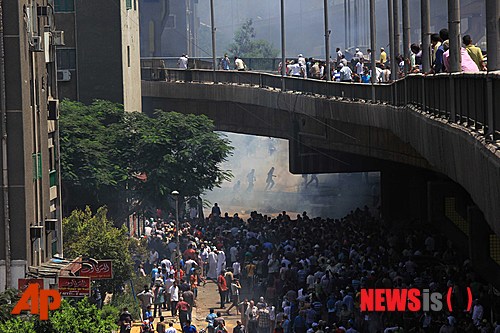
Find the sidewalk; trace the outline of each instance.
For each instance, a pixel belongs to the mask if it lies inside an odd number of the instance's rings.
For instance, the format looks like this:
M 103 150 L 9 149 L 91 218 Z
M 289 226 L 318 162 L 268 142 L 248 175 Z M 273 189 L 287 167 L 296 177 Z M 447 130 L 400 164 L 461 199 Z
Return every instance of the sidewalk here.
M 229 333 L 231 333 L 235 325 L 236 327 L 236 320 L 240 320 L 240 315 L 236 315 L 236 308 L 231 309 L 231 314 L 229 317 L 224 311 L 224 309 L 219 310 L 219 296 L 216 283 L 208 281 L 206 285 L 198 287 L 197 307 L 194 308 L 192 314 L 192 322 L 198 330 L 206 328 L 207 323 L 205 322 L 205 318 L 209 312 L 209 308 L 214 308 L 215 312 L 221 311 L 222 315 L 226 322 L 226 327 Z M 178 317 L 171 317 L 171 313 L 164 310 L 162 313 L 168 326 L 168 322 L 174 321 L 174 327 L 180 332 L 182 331 L 180 325 Z M 138 325 L 132 328 L 131 333 L 140 333 L 140 323 L 136 323 L 133 325 Z M 155 318 L 155 328 L 157 323 L 159 318 Z M 228 303 L 226 309 L 230 306 Z

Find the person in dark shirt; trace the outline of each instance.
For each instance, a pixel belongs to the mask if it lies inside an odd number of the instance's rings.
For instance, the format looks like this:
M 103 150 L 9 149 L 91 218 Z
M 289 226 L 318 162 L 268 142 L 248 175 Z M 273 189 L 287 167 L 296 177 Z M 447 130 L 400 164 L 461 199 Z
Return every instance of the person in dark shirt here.
M 120 328 L 120 333 L 126 333 L 130 332 L 132 325 L 133 318 L 128 310 L 128 308 L 123 308 L 123 312 L 120 315 L 118 322 L 118 324 Z
M 234 327 L 233 332 L 234 333 L 245 333 L 245 328 L 242 324 L 241 321 L 237 320 L 236 323 L 238 324 Z
M 191 324 L 191 321 L 189 320 L 188 319 L 185 323 L 185 324 L 182 329 L 183 333 L 197 333 L 197 330 L 195 326 Z

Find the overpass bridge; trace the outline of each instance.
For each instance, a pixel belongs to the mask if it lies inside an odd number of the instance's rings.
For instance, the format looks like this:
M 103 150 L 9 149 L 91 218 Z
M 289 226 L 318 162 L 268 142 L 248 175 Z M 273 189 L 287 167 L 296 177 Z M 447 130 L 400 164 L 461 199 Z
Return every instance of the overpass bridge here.
M 306 173 L 381 171 L 382 210 L 385 217 L 423 220 L 437 225 L 459 244 L 464 244 L 463 249 L 478 266 L 478 271 L 494 280 L 500 276 L 500 149 L 500 72 L 473 74 L 412 75 L 389 84 L 344 83 L 287 77 L 266 73 L 225 71 L 164 69 L 153 67 L 143 67 L 142 95 L 144 112 L 151 113 L 154 109 L 173 110 L 184 113 L 205 114 L 215 121 L 216 130 L 281 138 L 289 140 L 290 154 L 290 171 L 297 174 Z

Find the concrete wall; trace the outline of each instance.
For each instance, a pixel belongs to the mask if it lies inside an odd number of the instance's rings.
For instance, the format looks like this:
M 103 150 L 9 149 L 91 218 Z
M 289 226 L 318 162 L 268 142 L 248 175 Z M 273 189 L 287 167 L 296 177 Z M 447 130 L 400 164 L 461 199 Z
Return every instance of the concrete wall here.
M 292 93 L 283 93 L 267 89 L 252 88 L 247 86 L 187 83 L 154 82 L 142 81 L 144 112 L 163 105 L 165 110 L 174 109 L 179 112 L 200 113 L 209 114 L 215 121 L 217 129 L 250 134 L 267 135 L 290 139 L 294 131 L 292 124 L 297 117 L 303 117 L 306 122 L 315 122 L 323 125 L 312 126 L 309 135 L 315 144 L 332 147 L 336 150 L 400 163 L 439 172 L 457 182 L 469 192 L 473 200 L 482 211 L 494 232 L 500 236 L 500 204 L 500 154 L 492 150 L 477 137 L 460 126 L 450 125 L 444 121 L 434 119 L 413 109 L 321 98 Z M 337 135 L 329 134 L 334 131 Z
M 123 103 L 125 111 L 141 111 L 141 82 L 139 29 L 139 12 L 137 0 L 133 0 L 133 4 L 131 9 L 126 10 L 126 0 L 120 0 L 121 14 L 121 22 L 122 44 L 121 46 L 123 79 Z
M 35 265 L 46 260 L 52 256 L 51 247 L 53 239 L 52 235 L 47 238 L 43 231 L 41 239 L 31 242 L 30 237 L 30 226 L 43 226 L 46 218 L 55 218 L 55 211 L 50 207 L 56 203 L 51 203 L 49 183 L 49 138 L 54 146 L 59 145 L 54 139 L 54 126 L 49 126 L 48 115 L 48 99 L 57 97 L 55 74 L 55 67 L 52 61 L 54 50 L 52 46 L 46 47 L 44 28 L 49 25 L 48 17 L 32 15 L 32 24 L 25 25 L 25 14 L 35 3 L 41 6 L 47 6 L 47 0 L 28 1 L 22 0 L 4 2 L 3 14 L 4 28 L 6 84 L 7 142 L 9 211 L 11 268 L 12 278 L 10 286 L 17 286 L 17 278 L 24 277 L 27 265 Z M 0 196 L 2 203 L 0 207 L 0 286 L 0 290 L 5 289 L 6 254 L 5 241 L 3 192 Z M 30 46 L 33 36 L 40 36 L 46 52 L 34 52 Z M 41 155 L 41 164 L 37 167 L 34 162 L 33 154 Z M 57 200 L 57 189 L 53 200 Z M 37 169 L 41 170 L 35 178 Z

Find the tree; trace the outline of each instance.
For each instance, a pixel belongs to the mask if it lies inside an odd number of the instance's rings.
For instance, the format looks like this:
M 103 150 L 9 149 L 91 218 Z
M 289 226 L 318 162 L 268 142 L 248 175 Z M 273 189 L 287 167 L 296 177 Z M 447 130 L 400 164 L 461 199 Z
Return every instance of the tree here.
M 273 45 L 267 41 L 262 39 L 256 40 L 255 41 L 256 35 L 252 19 L 248 19 L 243 24 L 235 33 L 234 40 L 229 46 L 228 53 L 236 55 L 240 57 L 255 58 L 275 58 L 278 54 L 278 50 L 274 49 Z
M 90 208 L 86 207 L 84 211 L 75 209 L 69 217 L 63 219 L 63 230 L 65 237 L 64 250 L 66 257 L 75 258 L 80 256 L 98 259 L 109 259 L 113 260 L 113 272 L 114 276 L 112 280 L 100 280 L 97 282 L 101 287 L 101 292 L 107 291 L 113 292 L 117 286 L 122 286 L 124 282 L 130 279 L 133 271 L 133 263 L 129 249 L 133 246 L 128 236 L 128 232 L 125 226 L 118 228 L 114 227 L 113 223 L 107 217 L 107 209 L 104 207 L 99 208 L 94 216 Z
M 61 136 L 61 161 L 64 199 L 65 208 L 71 210 L 89 205 L 95 209 L 104 205 L 108 207 L 115 222 L 121 222 L 130 212 L 150 208 L 169 208 L 167 197 L 173 188 L 188 196 L 198 195 L 217 186 L 230 177 L 230 172 L 221 169 L 221 164 L 232 151 L 228 140 L 215 133 L 213 122 L 205 116 L 185 115 L 174 112 L 157 111 L 153 118 L 138 112 L 124 112 L 121 105 L 98 99 L 88 106 L 80 103 L 65 100 L 61 104 L 60 132 Z M 135 205 L 131 209 L 130 202 Z

